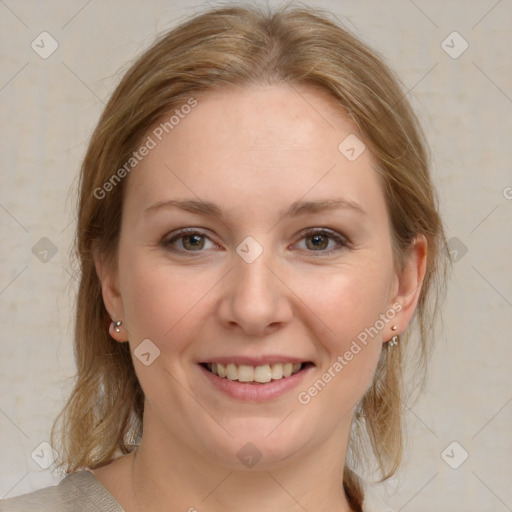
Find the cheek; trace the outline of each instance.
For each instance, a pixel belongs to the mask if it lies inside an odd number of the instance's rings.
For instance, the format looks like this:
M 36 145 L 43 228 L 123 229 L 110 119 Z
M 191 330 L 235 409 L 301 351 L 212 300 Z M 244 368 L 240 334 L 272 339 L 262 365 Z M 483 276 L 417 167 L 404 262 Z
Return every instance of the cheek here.
M 310 273 L 297 280 L 298 295 L 304 300 L 311 312 L 310 317 L 316 316 L 321 321 L 316 323 L 325 327 L 320 331 L 317 327 L 315 336 L 323 353 L 321 382 L 318 386 L 319 392 L 324 384 L 329 390 L 322 394 L 319 404 L 327 400 L 338 400 L 343 396 L 342 404 L 356 403 L 366 390 L 370 383 L 381 352 L 383 337 L 382 333 L 383 321 L 379 319 L 387 306 L 388 288 L 388 276 L 384 271 L 386 265 L 368 260 L 364 264 L 350 267 L 338 268 L 329 275 L 318 273 L 316 276 Z M 313 394 L 318 391 L 312 389 Z
M 361 332 L 374 325 L 379 316 L 386 309 L 389 290 L 389 276 L 383 271 L 386 267 L 367 260 L 353 265 L 340 266 L 326 273 L 324 269 L 317 272 L 304 272 L 295 276 L 295 289 L 297 294 L 311 310 L 311 315 L 315 316 L 323 322 L 329 335 L 330 343 L 341 350 L 347 341 L 356 337 Z
M 127 319 L 131 341 L 134 345 L 144 339 L 149 338 L 162 348 L 171 341 L 174 350 L 179 350 L 182 337 L 180 333 L 186 324 L 189 335 L 191 325 L 200 325 L 196 322 L 190 322 L 190 318 L 202 313 L 202 300 L 218 280 L 211 272 L 200 272 L 192 268 L 177 268 L 160 261 L 156 263 L 143 251 L 131 251 L 122 261 L 120 257 L 120 273 L 123 277 L 121 288 L 125 315 Z

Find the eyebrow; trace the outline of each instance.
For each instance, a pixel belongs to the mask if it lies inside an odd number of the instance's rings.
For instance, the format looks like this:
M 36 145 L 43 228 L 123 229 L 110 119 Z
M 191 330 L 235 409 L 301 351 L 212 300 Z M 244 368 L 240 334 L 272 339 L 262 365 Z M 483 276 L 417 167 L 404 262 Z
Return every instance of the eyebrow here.
M 354 211 L 361 215 L 367 215 L 367 213 L 361 205 L 353 201 L 342 198 L 329 199 L 314 201 L 296 201 L 285 210 L 280 212 L 279 218 L 289 217 L 293 217 L 337 209 L 345 209 Z M 145 213 L 157 211 L 170 208 L 178 208 L 195 214 L 216 216 L 220 218 L 224 218 L 221 208 L 214 203 L 206 201 L 191 199 L 183 199 L 179 200 L 166 200 L 157 202 L 146 209 Z

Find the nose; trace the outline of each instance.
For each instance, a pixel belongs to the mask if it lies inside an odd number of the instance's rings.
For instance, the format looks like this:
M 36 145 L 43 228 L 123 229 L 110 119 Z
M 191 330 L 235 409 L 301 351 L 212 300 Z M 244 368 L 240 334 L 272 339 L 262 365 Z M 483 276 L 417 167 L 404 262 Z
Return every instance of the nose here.
M 250 264 L 237 256 L 235 258 L 234 267 L 223 281 L 222 296 L 218 310 L 220 321 L 224 327 L 231 329 L 238 329 L 247 336 L 260 337 L 271 333 L 289 323 L 292 317 L 291 293 L 265 251 L 261 256 Z

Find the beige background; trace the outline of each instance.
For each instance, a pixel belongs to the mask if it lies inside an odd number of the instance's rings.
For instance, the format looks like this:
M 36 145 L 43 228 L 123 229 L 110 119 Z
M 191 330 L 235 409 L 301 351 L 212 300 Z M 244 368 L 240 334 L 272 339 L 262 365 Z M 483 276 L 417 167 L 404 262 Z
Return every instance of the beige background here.
M 445 329 L 435 354 L 428 391 L 410 411 L 410 447 L 403 471 L 381 490 L 389 503 L 401 511 L 512 511 L 512 388 L 511 384 L 512 328 L 512 141 L 511 1 L 374 0 L 370 1 L 313 1 L 308 3 L 333 10 L 342 22 L 383 53 L 402 79 L 427 129 L 435 159 L 434 173 L 450 243 L 459 252 L 444 310 Z M 75 204 L 72 192 L 86 145 L 104 104 L 129 62 L 153 41 L 155 34 L 180 22 L 183 16 L 199 11 L 206 3 L 175 1 L 48 1 L 6 0 L 0 2 L 0 103 L 3 116 L 0 139 L 0 319 L 1 323 L 0 428 L 2 447 L 0 462 L 0 497 L 12 497 L 56 482 L 61 478 L 36 464 L 30 454 L 44 462 L 46 448 L 37 446 L 48 439 L 49 428 L 69 389 L 74 369 L 72 353 L 72 309 L 75 281 L 69 260 Z M 42 31 L 48 31 L 60 46 L 48 59 L 42 59 L 30 45 Z M 455 30 L 470 44 L 466 51 L 455 60 L 440 45 Z M 466 450 L 470 457 L 457 469 L 450 468 L 441 455 L 452 441 L 460 443 L 444 457 L 454 466 Z M 463 41 L 452 35 L 447 41 L 452 53 L 462 48 Z

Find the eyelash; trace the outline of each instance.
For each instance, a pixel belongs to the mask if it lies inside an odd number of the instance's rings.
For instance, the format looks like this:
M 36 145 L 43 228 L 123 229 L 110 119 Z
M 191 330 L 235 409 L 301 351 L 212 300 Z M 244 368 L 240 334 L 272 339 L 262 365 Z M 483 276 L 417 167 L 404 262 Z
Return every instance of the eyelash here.
M 308 252 L 314 257 L 320 257 L 325 255 L 329 255 L 345 248 L 350 248 L 350 241 L 345 237 L 331 230 L 323 228 L 313 228 L 315 229 L 310 229 L 303 233 L 299 241 L 303 240 L 316 235 L 320 235 L 325 236 L 338 243 L 338 247 L 325 250 L 305 250 Z M 174 253 L 181 254 L 189 253 L 190 254 L 196 252 L 200 254 L 203 250 L 194 251 L 182 249 L 178 249 L 171 244 L 187 236 L 197 235 L 212 240 L 205 233 L 194 228 L 187 228 L 180 231 L 170 238 L 161 242 L 164 248 Z

